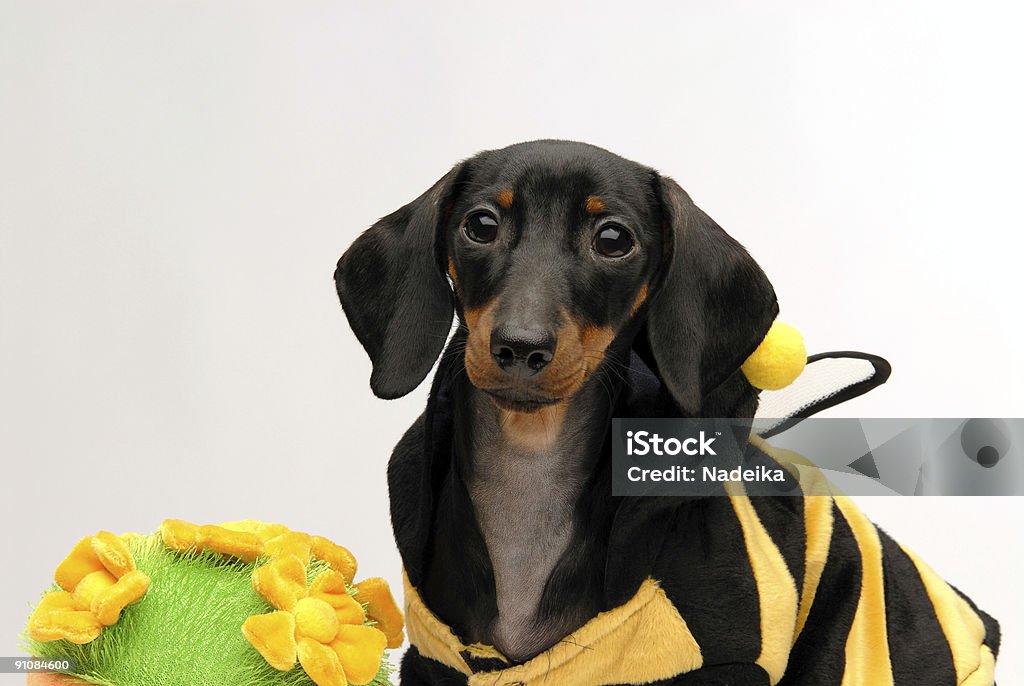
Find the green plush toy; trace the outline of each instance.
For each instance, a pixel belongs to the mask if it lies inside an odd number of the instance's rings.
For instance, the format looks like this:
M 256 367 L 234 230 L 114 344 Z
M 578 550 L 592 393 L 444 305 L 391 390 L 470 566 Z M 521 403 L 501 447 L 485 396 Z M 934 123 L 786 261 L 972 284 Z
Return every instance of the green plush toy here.
M 219 686 L 303 686 L 390 685 L 386 649 L 399 647 L 404 640 L 402 616 L 383 579 L 372 578 L 353 583 L 357 564 L 350 552 L 326 539 L 252 520 L 202 527 L 178 520 L 166 520 L 158 533 L 148 536 L 103 532 L 82 539 L 53 574 L 56 582 L 35 607 L 24 636 L 25 649 L 42 659 L 74 659 L 73 680 L 111 686 L 168 686 L 182 684 L 215 684 Z

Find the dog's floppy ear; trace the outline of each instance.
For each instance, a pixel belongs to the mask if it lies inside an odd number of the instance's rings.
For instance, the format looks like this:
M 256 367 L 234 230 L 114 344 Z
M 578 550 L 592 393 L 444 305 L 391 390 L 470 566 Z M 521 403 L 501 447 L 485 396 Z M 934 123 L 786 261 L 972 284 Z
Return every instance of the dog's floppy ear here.
M 450 329 L 454 313 L 454 297 L 443 268 L 444 240 L 441 224 L 453 199 L 453 190 L 465 167 L 460 163 L 418 198 L 379 221 L 359 236 L 339 260 L 335 274 L 337 292 L 350 325 L 372 361 L 371 388 L 378 397 L 392 399 L 407 395 L 423 381 L 441 352 Z
M 664 260 L 647 316 L 647 337 L 656 366 L 668 389 L 684 411 L 692 415 L 699 415 L 705 398 L 741 366 L 762 340 L 779 311 L 775 293 L 764 273 L 743 247 L 694 204 L 686 192 L 672 179 L 658 176 L 655 183 L 661 206 L 665 235 Z

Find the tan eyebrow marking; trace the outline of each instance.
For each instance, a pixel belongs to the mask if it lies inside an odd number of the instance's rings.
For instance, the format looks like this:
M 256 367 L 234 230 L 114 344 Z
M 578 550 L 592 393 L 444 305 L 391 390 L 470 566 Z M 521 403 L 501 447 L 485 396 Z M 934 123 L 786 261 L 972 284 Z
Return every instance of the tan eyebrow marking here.
M 593 215 L 598 214 L 606 210 L 606 206 L 603 200 L 597 196 L 592 195 L 587 198 L 585 208 L 586 212 Z
M 504 189 L 499 191 L 496 197 L 498 204 L 505 209 L 510 209 L 513 201 L 513 193 L 511 189 Z
M 644 283 L 639 290 L 636 296 L 630 312 L 630 316 L 635 314 L 646 300 L 649 292 L 649 287 L 647 283 Z
M 455 268 L 454 259 L 449 255 L 448 262 L 448 274 L 451 279 L 456 290 L 460 289 L 458 279 Z

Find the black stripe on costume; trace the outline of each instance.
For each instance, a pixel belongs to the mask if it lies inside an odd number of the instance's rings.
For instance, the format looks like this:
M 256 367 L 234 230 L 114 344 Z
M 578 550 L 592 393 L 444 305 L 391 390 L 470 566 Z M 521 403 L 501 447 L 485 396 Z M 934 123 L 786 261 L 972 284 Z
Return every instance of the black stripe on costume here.
M 891 665 L 895 686 L 926 684 L 957 684 L 951 650 L 915 564 L 897 544 L 882 530 L 878 529 L 882 547 L 887 631 Z
M 767 673 L 760 667 L 754 664 L 727 664 L 704 668 L 677 677 L 670 681 L 661 683 L 670 686 L 770 686 L 770 679 Z
M 728 497 L 710 497 L 683 504 L 678 509 L 675 525 L 667 534 L 661 562 L 654 575 L 686 623 L 701 650 L 705 666 L 726 662 L 756 662 L 761 650 L 759 598 L 741 527 Z
M 410 645 L 403 656 L 399 671 L 400 682 L 402 686 L 465 686 L 468 682 L 467 677 L 454 669 L 432 659 L 422 656 L 414 645 Z
M 834 522 L 828 556 L 806 624 L 791 652 L 786 673 L 777 686 L 840 686 L 845 670 L 845 645 L 860 598 L 862 563 L 859 549 L 849 525 L 837 506 L 833 504 Z

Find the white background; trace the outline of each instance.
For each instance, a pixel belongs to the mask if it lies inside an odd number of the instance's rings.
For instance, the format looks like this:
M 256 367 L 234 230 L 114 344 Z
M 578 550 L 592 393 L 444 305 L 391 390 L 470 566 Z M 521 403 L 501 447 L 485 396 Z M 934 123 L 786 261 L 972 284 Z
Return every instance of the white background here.
M 1014 4 L 913 2 L 518 3 L 295 3 L 11 2 L 0 3 L 0 517 L 5 531 L 0 576 L 0 654 L 13 654 L 25 613 L 77 537 L 102 529 L 152 531 L 167 516 L 207 523 L 252 516 L 327 535 L 352 548 L 366 573 L 401 580 L 386 510 L 385 465 L 391 446 L 424 405 L 425 389 L 390 404 L 370 397 L 367 360 L 343 319 L 331 281 L 335 260 L 361 229 L 416 196 L 458 160 L 479 150 L 543 136 L 590 141 L 674 175 L 702 207 L 750 249 L 775 283 L 785 320 L 803 330 L 810 350 L 861 349 L 885 355 L 895 367 L 890 384 L 838 410 L 854 416 L 1024 416 L 1021 289 L 1021 17 Z M 861 502 L 869 514 L 1004 623 L 1004 656 L 997 673 L 1007 685 L 1022 679 L 1021 499 L 886 499 Z

